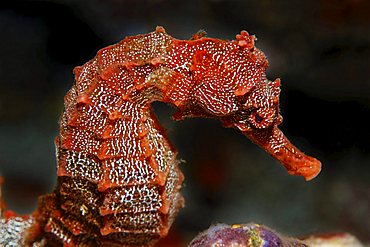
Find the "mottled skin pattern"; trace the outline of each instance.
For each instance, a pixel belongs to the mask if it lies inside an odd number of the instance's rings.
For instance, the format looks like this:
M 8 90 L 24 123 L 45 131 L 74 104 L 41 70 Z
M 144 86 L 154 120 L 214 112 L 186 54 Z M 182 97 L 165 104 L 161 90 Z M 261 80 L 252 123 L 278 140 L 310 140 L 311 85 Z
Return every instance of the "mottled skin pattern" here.
M 283 236 L 264 226 L 257 224 L 252 223 L 248 224 L 237 224 L 233 225 L 219 224 L 211 226 L 210 228 L 199 234 L 193 239 L 189 245 L 189 247 L 214 247 L 218 246 L 229 247 L 309 247 L 304 242 L 297 239 L 290 238 Z
M 347 233 L 331 233 L 311 236 L 298 239 L 285 236 L 263 225 L 252 223 L 247 224 L 236 224 L 232 225 L 220 224 L 213 225 L 206 230 L 198 234 L 190 243 L 187 247 L 266 247 L 330 247 L 363 247 L 363 245 L 353 236 Z
M 255 37 L 243 30 L 232 42 L 204 37 L 202 33 L 195 34 L 192 40 L 177 40 L 166 34 L 162 27 L 158 27 L 155 32 L 126 38 L 118 44 L 100 50 L 95 58 L 75 70 L 75 83 L 65 97 L 65 108 L 60 121 L 60 134 L 56 139 L 58 184 L 52 194 L 41 197 L 38 210 L 28 220 L 32 226 L 25 224 L 16 231 L 9 226 L 6 233 L 26 245 L 41 246 L 152 246 L 159 239 L 166 235 L 177 213 L 184 203 L 180 192 L 183 176 L 179 169 L 176 154 L 154 116 L 151 105 L 154 101 L 167 102 L 178 109 L 174 117 L 177 121 L 188 117 L 207 117 L 218 118 L 225 126 L 236 128 L 282 163 L 291 174 L 303 176 L 308 181 L 319 173 L 321 165 L 319 161 L 302 153 L 288 141 L 277 127 L 282 121 L 279 111 L 280 80 L 269 81 L 264 74 L 269 63 L 263 53 L 254 46 Z M 13 216 L 2 220 L 1 225 L 5 229 L 5 222 L 15 221 Z

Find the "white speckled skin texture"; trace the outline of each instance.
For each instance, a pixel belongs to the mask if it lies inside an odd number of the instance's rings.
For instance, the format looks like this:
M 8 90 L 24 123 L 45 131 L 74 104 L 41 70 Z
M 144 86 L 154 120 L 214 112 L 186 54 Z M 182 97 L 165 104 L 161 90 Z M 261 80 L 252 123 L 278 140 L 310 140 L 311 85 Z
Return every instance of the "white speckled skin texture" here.
M 152 246 L 159 239 L 167 235 L 169 229 L 184 201 L 180 193 L 183 178 L 176 156 L 176 151 L 169 142 L 164 131 L 160 126 L 151 107 L 151 102 L 160 101 L 171 104 L 178 109 L 173 118 L 180 120 L 186 117 L 210 117 L 219 119 L 225 126 L 236 128 L 278 160 L 286 167 L 289 173 L 311 179 L 319 173 L 321 165 L 319 161 L 304 154 L 291 144 L 277 127 L 282 121 L 279 111 L 280 80 L 269 81 L 264 74 L 269 63 L 263 53 L 254 46 L 255 37 L 242 30 L 232 42 L 194 35 L 192 40 L 177 40 L 166 34 L 162 27 L 157 27 L 156 31 L 148 34 L 128 37 L 117 44 L 100 50 L 94 58 L 82 66 L 75 69 L 75 83 L 65 97 L 65 106 L 60 121 L 60 135 L 55 139 L 56 147 L 58 184 L 52 194 L 41 197 L 39 207 L 35 215 L 35 225 L 31 227 L 39 229 L 39 233 L 26 240 L 30 243 L 43 243 L 48 246 L 65 244 L 70 245 L 95 245 Z

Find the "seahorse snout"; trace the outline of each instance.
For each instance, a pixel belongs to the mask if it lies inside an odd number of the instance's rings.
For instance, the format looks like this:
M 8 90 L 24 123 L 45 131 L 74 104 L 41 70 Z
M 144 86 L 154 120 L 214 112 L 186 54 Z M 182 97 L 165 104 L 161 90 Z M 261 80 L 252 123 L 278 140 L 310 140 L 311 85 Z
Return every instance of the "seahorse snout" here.
M 314 158 L 305 154 L 292 144 L 278 127 L 275 125 L 271 127 L 266 129 L 257 129 L 249 131 L 244 131 L 243 134 L 245 135 L 255 143 L 284 165 L 287 170 L 289 174 L 295 175 L 302 176 L 308 181 L 313 179 L 320 173 L 321 169 L 321 162 Z

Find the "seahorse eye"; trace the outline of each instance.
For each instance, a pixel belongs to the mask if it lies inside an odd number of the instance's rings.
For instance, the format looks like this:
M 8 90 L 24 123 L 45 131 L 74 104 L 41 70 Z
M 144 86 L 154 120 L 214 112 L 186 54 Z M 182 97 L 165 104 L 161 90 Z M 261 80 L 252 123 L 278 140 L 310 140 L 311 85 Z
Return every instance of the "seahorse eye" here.
M 276 117 L 276 113 L 274 108 L 260 108 L 254 111 L 253 111 L 249 117 L 249 121 L 252 125 L 254 127 L 258 129 L 261 129 L 266 128 L 272 124 L 275 121 Z
M 263 120 L 264 118 L 257 113 L 256 112 L 254 116 L 256 123 L 260 124 Z

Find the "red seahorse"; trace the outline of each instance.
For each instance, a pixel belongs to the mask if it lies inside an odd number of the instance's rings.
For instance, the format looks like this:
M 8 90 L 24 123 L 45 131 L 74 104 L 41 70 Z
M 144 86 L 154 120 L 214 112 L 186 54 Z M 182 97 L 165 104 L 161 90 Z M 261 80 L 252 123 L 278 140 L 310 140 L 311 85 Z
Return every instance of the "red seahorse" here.
M 255 37 L 243 31 L 232 41 L 228 41 L 204 37 L 203 33 L 198 33 L 190 40 L 177 40 L 168 35 L 161 26 L 152 33 L 129 37 L 116 44 L 100 50 L 96 56 L 84 65 L 75 69 L 75 83 L 65 97 L 65 108 L 60 121 L 60 134 L 56 139 L 57 166 L 58 182 L 54 192 L 40 198 L 38 210 L 30 217 L 20 217 L 6 212 L 0 222 L 1 230 L 1 244 L 10 246 L 15 243 L 34 246 L 115 246 L 152 246 L 157 240 L 166 235 L 178 211 L 184 205 L 180 192 L 183 176 L 179 168 L 175 150 L 170 144 L 152 111 L 151 102 L 158 101 L 169 103 L 177 108 L 174 118 L 178 120 L 188 117 L 210 117 L 220 119 L 225 126 L 236 128 L 282 163 L 291 174 L 303 176 L 307 180 L 314 178 L 322 167 L 319 161 L 304 154 L 291 144 L 277 127 L 282 121 L 279 111 L 280 80 L 270 81 L 264 76 L 268 63 L 264 54 L 254 46 Z

